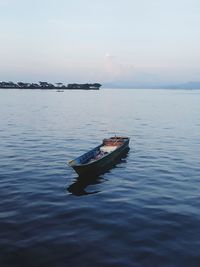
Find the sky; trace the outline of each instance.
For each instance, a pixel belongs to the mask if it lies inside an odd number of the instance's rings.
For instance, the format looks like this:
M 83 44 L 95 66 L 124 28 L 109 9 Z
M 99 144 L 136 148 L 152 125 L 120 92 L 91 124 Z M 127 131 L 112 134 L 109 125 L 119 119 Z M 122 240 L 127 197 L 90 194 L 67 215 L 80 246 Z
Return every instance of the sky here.
M 128 82 L 135 83 L 180 83 L 190 81 L 200 81 L 200 0 L 195 0 L 0 0 L 0 80 L 13 81 L 38 81 L 63 82 L 67 83 L 76 82 L 124 83 Z

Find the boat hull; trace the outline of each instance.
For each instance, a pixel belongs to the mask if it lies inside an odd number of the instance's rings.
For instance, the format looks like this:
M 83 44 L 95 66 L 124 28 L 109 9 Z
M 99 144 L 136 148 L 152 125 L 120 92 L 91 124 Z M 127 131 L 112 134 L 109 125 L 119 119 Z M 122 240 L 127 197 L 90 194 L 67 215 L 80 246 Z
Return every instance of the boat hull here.
M 121 159 L 129 150 L 129 138 L 123 145 L 118 148 L 114 151 L 110 153 L 101 159 L 97 161 L 95 161 L 89 164 L 77 165 L 71 166 L 78 174 L 80 176 L 86 176 L 99 175 L 105 172 L 114 166 L 120 158 Z

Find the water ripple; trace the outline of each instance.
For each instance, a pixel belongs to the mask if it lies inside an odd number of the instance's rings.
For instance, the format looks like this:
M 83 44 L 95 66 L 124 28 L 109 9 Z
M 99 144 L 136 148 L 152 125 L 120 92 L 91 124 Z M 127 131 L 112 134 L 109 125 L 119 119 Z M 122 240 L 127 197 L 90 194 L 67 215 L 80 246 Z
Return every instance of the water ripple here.
M 0 166 L 0 266 L 57 266 L 125 266 L 129 267 L 142 266 L 167 266 L 195 267 L 200 265 L 200 235 L 199 230 L 200 218 L 199 208 L 200 204 L 200 182 L 199 177 L 200 167 L 199 116 L 200 110 L 198 94 L 185 91 L 151 90 L 103 90 L 99 92 L 67 91 L 61 96 L 55 92 L 9 91 L 1 90 Z M 68 161 L 93 147 L 105 137 L 117 133 L 125 134 L 131 137 L 129 154 L 111 170 L 98 177 L 79 178 L 67 165 Z

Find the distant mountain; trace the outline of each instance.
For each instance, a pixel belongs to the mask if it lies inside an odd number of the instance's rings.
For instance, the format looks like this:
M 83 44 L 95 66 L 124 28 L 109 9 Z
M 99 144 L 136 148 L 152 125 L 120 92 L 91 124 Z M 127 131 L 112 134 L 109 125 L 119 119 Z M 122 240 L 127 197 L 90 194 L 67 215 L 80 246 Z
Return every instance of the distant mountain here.
M 185 83 L 179 84 L 172 84 L 150 83 L 144 83 L 126 82 L 118 81 L 120 82 L 115 82 L 103 83 L 103 88 L 109 88 L 118 89 L 122 88 L 133 89 L 200 89 L 200 82 L 195 82 L 193 81 Z
M 167 85 L 169 86 L 164 88 L 175 89 L 200 89 L 200 82 L 191 82 L 193 81 L 181 84 Z

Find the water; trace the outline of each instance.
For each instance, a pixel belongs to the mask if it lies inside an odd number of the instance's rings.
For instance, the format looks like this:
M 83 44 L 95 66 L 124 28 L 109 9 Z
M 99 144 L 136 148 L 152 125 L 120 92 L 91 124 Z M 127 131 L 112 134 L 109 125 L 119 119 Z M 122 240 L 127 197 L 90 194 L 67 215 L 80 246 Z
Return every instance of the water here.
M 159 266 L 200 266 L 200 118 L 200 90 L 107 90 L 97 91 L 66 91 L 62 93 L 51 91 L 0 90 L 0 266 L 71 266 L 140 266 L 144 267 Z M 74 171 L 67 166 L 66 162 L 99 144 L 103 138 L 116 134 L 131 136 L 130 150 L 127 156 L 114 168 L 100 177 L 84 181 L 79 181 Z

